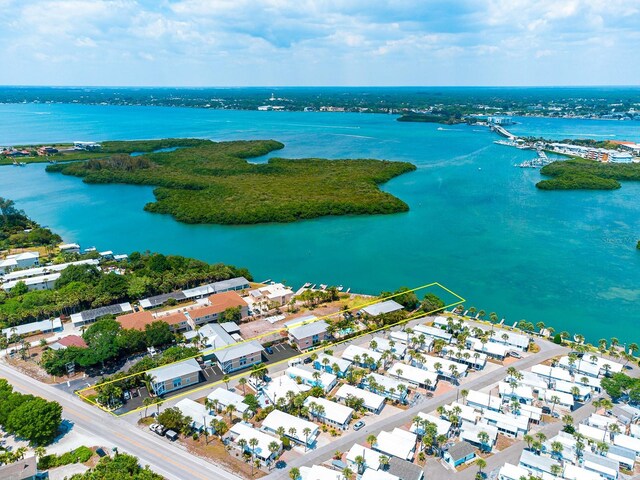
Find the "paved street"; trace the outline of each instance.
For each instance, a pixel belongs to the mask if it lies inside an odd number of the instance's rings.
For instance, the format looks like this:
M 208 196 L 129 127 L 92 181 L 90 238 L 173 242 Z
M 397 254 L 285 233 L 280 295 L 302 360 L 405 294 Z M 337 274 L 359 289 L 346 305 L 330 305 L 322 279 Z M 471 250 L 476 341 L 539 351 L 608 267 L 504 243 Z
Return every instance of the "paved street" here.
M 439 406 L 456 400 L 457 388 L 442 395 L 426 400 L 407 410 L 377 422 L 373 426 L 368 426 L 357 432 L 351 432 L 333 441 L 329 445 L 322 447 L 292 461 L 284 471 L 277 471 L 264 478 L 271 480 L 288 479 L 288 471 L 291 467 L 310 466 L 321 463 L 331 457 L 336 450 L 346 451 L 355 443 L 365 444 L 367 435 L 376 434 L 381 430 L 389 430 L 403 425 L 410 421 L 418 412 L 426 412 L 434 410 Z M 540 341 L 541 351 L 510 365 L 520 370 L 524 370 L 548 359 L 568 352 L 568 348 Z M 463 383 L 462 388 L 477 390 L 501 380 L 506 374 L 507 367 L 503 366 L 497 370 Z
M 60 403 L 64 408 L 63 417 L 74 424 L 73 428 L 95 439 L 95 443 L 108 448 L 117 447 L 120 452 L 126 452 L 139 457 L 142 464 L 148 464 L 155 471 L 172 480 L 199 480 L 221 479 L 236 480 L 238 477 L 206 461 L 191 454 L 164 438 L 145 432 L 133 425 L 104 412 L 83 402 L 78 398 L 49 385 L 43 384 L 0 363 L 0 376 L 7 379 L 17 391 L 40 396 Z

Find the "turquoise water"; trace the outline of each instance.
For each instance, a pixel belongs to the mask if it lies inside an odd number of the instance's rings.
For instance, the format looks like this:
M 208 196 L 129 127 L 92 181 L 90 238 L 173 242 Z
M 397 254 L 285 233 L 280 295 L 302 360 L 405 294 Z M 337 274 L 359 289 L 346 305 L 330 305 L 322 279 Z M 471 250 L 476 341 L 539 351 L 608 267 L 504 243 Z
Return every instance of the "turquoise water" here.
M 581 332 L 592 340 L 614 336 L 640 343 L 640 253 L 634 247 L 640 236 L 640 183 L 628 183 L 616 192 L 541 192 L 533 186 L 540 177 L 538 170 L 513 168 L 513 164 L 532 157 L 532 153 L 492 144 L 498 137 L 479 127 L 400 123 L 389 115 L 194 110 L 177 108 L 0 104 L 0 145 L 36 142 L 198 136 L 216 140 L 266 138 L 284 141 L 286 148 L 272 155 L 291 157 L 314 156 L 333 158 L 367 157 L 412 161 L 419 169 L 389 182 L 383 188 L 409 203 L 409 213 L 387 216 L 325 218 L 293 224 L 232 227 L 178 224 L 170 217 L 143 212 L 143 205 L 153 199 L 152 188 L 116 185 L 84 185 L 79 179 L 44 173 L 44 165 L 0 168 L 0 195 L 12 198 L 38 221 L 61 233 L 66 240 L 119 252 L 147 249 L 248 266 L 257 279 L 283 280 L 297 287 L 305 282 L 338 284 L 369 293 L 438 281 L 467 298 L 466 306 L 496 312 L 509 323 L 522 319 L 554 325 L 556 329 Z M 640 123 L 602 121 L 523 118 L 511 130 L 532 135 L 627 139 L 640 141 Z

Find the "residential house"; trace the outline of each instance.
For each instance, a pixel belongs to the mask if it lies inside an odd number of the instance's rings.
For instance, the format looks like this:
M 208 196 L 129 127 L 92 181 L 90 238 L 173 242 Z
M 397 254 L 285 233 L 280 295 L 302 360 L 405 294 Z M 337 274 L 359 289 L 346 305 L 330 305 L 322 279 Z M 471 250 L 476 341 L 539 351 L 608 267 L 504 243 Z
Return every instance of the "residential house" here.
M 202 325 L 208 323 L 214 322 L 218 323 L 221 316 L 227 309 L 234 308 L 240 308 L 240 314 L 242 319 L 248 316 L 248 306 L 245 300 L 233 290 L 221 293 L 215 293 L 208 297 L 209 305 L 204 306 L 192 309 L 186 312 L 196 326 Z
M 382 302 L 381 302 L 370 305 L 361 309 L 359 313 L 374 317 L 385 314 L 396 312 L 405 309 L 402 305 L 393 300 L 387 300 Z
M 391 331 L 389 334 L 389 340 L 397 343 L 395 344 L 401 343 L 406 346 L 410 346 L 416 350 L 426 353 L 430 352 L 433 346 L 434 338 L 426 335 L 422 333 L 418 334 L 410 334 L 404 331 Z
M 220 293 L 245 290 L 249 288 L 249 283 L 247 279 L 243 277 L 236 277 L 229 279 L 215 282 L 190 289 L 186 289 L 182 291 L 186 299 L 197 299 L 206 297 L 213 294 Z
M 424 325 L 416 325 L 413 329 L 414 333 L 418 335 L 421 334 L 438 339 L 444 340 L 446 344 L 450 344 L 453 336 L 446 331 L 440 328 Z
M 416 450 L 417 435 L 408 431 L 396 427 L 392 432 L 382 431 L 377 435 L 376 440 L 372 448 L 391 457 L 395 457 L 406 460 L 412 460 Z
M 633 470 L 636 460 L 636 452 L 630 449 L 623 447 L 615 445 L 609 445 L 609 449 L 606 453 L 607 458 L 617 461 L 620 465 L 629 470 Z
M 402 480 L 424 480 L 424 472 L 423 467 L 403 459 L 396 457 L 391 457 L 389 460 L 389 464 L 387 472 Z
M 498 384 L 499 394 L 503 401 L 510 401 L 515 398 L 520 403 L 530 405 L 533 403 L 534 399 L 533 389 L 528 386 L 516 384 L 515 385 L 505 382 L 501 382 Z
M 299 468 L 300 473 L 299 480 L 343 480 L 343 476 L 341 472 L 319 465 L 314 465 L 310 467 L 303 466 Z M 259 109 L 262 107 L 258 107 Z
M 313 363 L 313 367 L 317 370 L 323 370 L 327 372 L 336 375 L 340 378 L 344 378 L 352 364 L 352 362 L 346 359 L 333 356 L 322 352 Z
M 421 358 L 412 358 L 411 363 L 412 365 L 431 372 L 437 373 L 440 378 L 450 381 L 455 382 L 467 375 L 468 368 L 467 365 L 451 361 L 444 358 L 438 358 L 426 355 Z
M 502 404 L 500 397 L 490 395 L 486 393 L 473 390 L 468 390 L 468 394 L 466 398 L 466 404 L 471 407 L 475 408 L 482 411 L 492 410 L 497 412 L 501 410 Z
M 376 351 L 351 344 L 343 351 L 342 358 L 352 362 L 363 368 L 367 368 L 374 370 L 382 366 L 384 362 L 382 358 L 382 354 Z
M 465 441 L 461 441 L 448 448 L 448 450 L 443 454 L 443 458 L 451 467 L 455 468 L 461 465 L 463 465 L 473 460 L 476 456 L 476 452 L 474 446 Z
M 37 459 L 34 457 L 30 457 L 9 464 L 0 466 L 0 478 L 4 480 L 35 480 L 42 477 L 38 474 L 37 465 Z
M 428 421 L 436 426 L 438 436 L 443 435 L 448 438 L 451 432 L 452 423 L 449 421 L 426 413 L 420 412 L 417 415 L 420 419 Z M 421 436 L 426 432 L 423 426 L 414 422 L 411 426 L 410 429 L 411 432 Z
M 270 304 L 274 303 L 280 306 L 286 305 L 290 301 L 294 294 L 292 290 L 280 283 L 273 283 L 269 285 L 249 291 L 249 298 L 254 302 L 267 302 Z
M 306 398 L 304 405 L 309 409 L 310 415 L 323 423 L 341 430 L 347 430 L 354 413 L 353 409 L 344 405 L 319 397 L 310 396 Z M 313 408 L 314 404 L 323 408 L 319 410 Z
M 342 384 L 334 396 L 339 400 L 344 401 L 350 397 L 358 398 L 362 399 L 364 408 L 374 413 L 379 414 L 382 410 L 384 406 L 386 398 L 375 393 L 358 388 L 348 384 Z
M 32 291 L 49 290 L 54 288 L 56 281 L 60 278 L 61 274 L 59 273 L 53 273 L 44 275 L 19 279 L 20 280 L 7 281 L 1 284 L 2 288 L 3 289 L 8 292 L 12 290 L 17 284 L 23 284 L 27 287 L 28 291 Z
M 577 429 L 580 434 L 589 439 L 598 442 L 603 442 L 607 437 L 607 433 L 605 430 L 582 423 L 583 424 L 579 424 Z
M 545 474 L 552 475 L 552 465 L 559 465 L 557 461 L 549 457 L 538 455 L 526 449 L 522 452 L 519 463 L 519 466 L 525 469 L 535 476 L 541 477 Z
M 74 327 L 80 327 L 89 324 L 106 315 L 117 315 L 128 312 L 132 312 L 133 310 L 132 306 L 127 302 L 124 303 L 111 305 L 96 308 L 73 314 L 70 317 Z
M 460 434 L 460 438 L 484 450 L 491 451 L 496 443 L 498 433 L 498 429 L 494 426 L 479 422 L 475 424 L 466 422 L 462 422 Z M 489 440 L 483 443 L 479 437 L 482 432 L 487 433 Z
M 331 338 L 327 331 L 328 324 L 322 320 L 294 327 L 288 330 L 289 339 L 300 351 L 304 351 L 330 339 Z
M 525 468 L 515 465 L 509 463 L 505 463 L 500 469 L 498 473 L 497 480 L 519 480 L 524 477 L 525 478 L 529 478 L 529 472 Z
M 430 372 L 424 369 L 398 362 L 388 369 L 387 374 L 390 376 L 402 381 L 407 385 L 419 388 L 434 390 L 437 386 L 439 375 L 434 372 Z
M 170 325 L 172 331 L 177 332 L 184 332 L 188 331 L 192 329 L 189 319 L 182 311 L 176 311 L 171 313 L 159 313 L 155 314 L 156 320 L 160 320 Z
M 316 386 L 322 388 L 325 393 L 330 391 L 337 383 L 337 376 L 331 373 L 315 371 L 313 369 L 303 366 L 293 366 L 287 368 L 286 373 L 289 377 L 312 387 Z
M 608 480 L 618 480 L 620 464 L 618 461 L 584 450 L 582 460 L 582 467 L 590 472 L 594 472 L 598 475 Z
M 398 342 L 384 338 L 385 337 L 375 336 L 371 341 L 369 347 L 372 350 L 382 354 L 385 352 L 388 352 L 392 354 L 394 358 L 399 359 L 404 359 L 407 349 L 407 345 L 401 342 Z
M 187 398 L 184 398 L 175 404 L 175 408 L 179 409 L 184 416 L 191 418 L 191 428 L 198 432 L 202 432 L 206 429 L 209 434 L 215 434 L 215 429 L 212 425 L 213 420 L 218 421 L 223 419 L 218 415 L 211 415 L 208 409 L 202 404 Z
M 487 355 L 479 352 L 465 349 L 453 346 L 444 346 L 441 353 L 449 359 L 465 365 L 476 370 L 480 370 L 485 367 L 487 360 Z
M 287 401 L 287 393 L 292 392 L 297 395 L 297 394 L 309 391 L 311 388 L 310 386 L 302 383 L 298 384 L 294 379 L 286 375 L 282 375 L 273 379 L 268 383 L 259 387 L 260 391 L 265 395 L 266 399 L 265 405 L 271 404 L 276 405 L 279 399 Z
M 495 426 L 498 430 L 498 432 L 510 437 L 516 438 L 519 435 L 525 435 L 529 429 L 529 417 L 522 415 L 515 415 L 489 410 L 485 410 L 484 415 L 484 420 L 487 424 Z
M 384 396 L 388 399 L 406 403 L 406 400 L 408 393 L 407 385 L 398 380 L 375 373 L 371 373 L 365 376 L 364 376 L 361 382 L 361 387 L 377 394 Z
M 239 422 L 232 425 L 227 436 L 227 441 L 232 442 L 239 448 L 260 460 L 261 464 L 266 465 L 272 464 L 278 457 L 282 451 L 282 443 L 280 439 L 255 428 L 250 424 L 245 422 Z M 277 445 L 279 449 L 272 453 L 269 447 L 274 441 Z M 251 439 L 255 439 L 259 442 L 253 448 L 249 443 Z M 240 447 L 240 440 L 244 440 L 244 446 Z
M 243 402 L 244 397 L 234 392 L 219 387 L 212 391 L 207 397 L 211 401 L 217 401 L 218 409 L 223 410 L 231 404 L 235 408 L 234 412 L 238 417 L 242 417 L 244 413 L 250 411 L 249 406 Z
M 351 447 L 346 456 L 346 464 L 356 473 L 358 469 L 358 465 L 355 458 L 361 457 L 364 458 L 363 469 L 368 470 L 380 470 L 380 453 L 356 443 Z
M 613 438 L 613 444 L 617 446 L 622 447 L 635 452 L 636 456 L 636 460 L 640 460 L 640 439 L 623 434 L 616 434 Z
M 33 252 L 24 252 L 6 256 L 4 260 L 0 260 L 0 273 L 4 273 L 16 269 L 22 269 L 39 265 L 39 252 L 35 251 Z
M 402 480 L 403 477 L 396 476 L 387 471 L 379 470 L 366 469 L 362 475 L 361 474 L 360 480 Z
M 257 341 L 247 341 L 234 345 L 229 346 L 213 352 L 223 373 L 229 373 L 248 368 L 254 365 L 262 363 L 263 346 Z
M 189 386 L 194 385 L 200 382 L 201 368 L 196 359 L 191 359 L 175 363 L 149 370 L 148 374 L 152 377 L 151 384 L 153 392 L 157 395 L 162 395 Z
M 268 433 L 277 434 L 278 428 L 283 427 L 285 431 L 284 435 L 293 441 L 310 448 L 314 448 L 319 432 L 318 426 L 311 422 L 278 410 L 274 410 L 267 415 L 262 424 L 262 429 Z M 305 433 L 305 429 L 309 429 L 309 433 Z
M 76 243 L 70 243 L 66 244 L 63 244 L 59 245 L 59 249 L 61 253 L 80 253 L 80 245 Z
M 61 338 L 55 342 L 48 346 L 53 350 L 63 350 L 69 347 L 83 348 L 87 348 L 87 345 L 83 338 L 77 335 L 68 335 Z
M 2 329 L 2 334 L 8 338 L 15 334 L 21 337 L 24 337 L 38 333 L 45 333 L 59 331 L 63 330 L 62 324 L 60 318 L 56 318 L 18 325 Z

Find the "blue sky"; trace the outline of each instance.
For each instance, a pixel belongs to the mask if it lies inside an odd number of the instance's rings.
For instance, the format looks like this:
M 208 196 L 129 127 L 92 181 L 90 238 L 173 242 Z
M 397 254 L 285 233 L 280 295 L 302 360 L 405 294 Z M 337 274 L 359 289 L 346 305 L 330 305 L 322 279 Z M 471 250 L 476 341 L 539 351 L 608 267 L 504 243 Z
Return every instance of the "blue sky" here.
M 157 86 L 348 85 L 632 85 L 640 82 L 640 0 L 312 0 L 0 0 L 0 60 L 3 64 L 0 85 L 142 85 Z

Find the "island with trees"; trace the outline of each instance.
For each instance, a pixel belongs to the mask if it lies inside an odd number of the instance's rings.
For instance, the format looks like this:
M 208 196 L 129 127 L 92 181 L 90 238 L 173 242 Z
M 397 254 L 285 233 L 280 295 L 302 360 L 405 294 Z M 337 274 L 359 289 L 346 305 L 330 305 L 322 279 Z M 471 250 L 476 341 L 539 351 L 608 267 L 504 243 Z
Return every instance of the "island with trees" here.
M 566 161 L 557 161 L 543 167 L 541 173 L 552 178 L 543 180 L 537 183 L 536 187 L 543 190 L 615 190 L 621 187 L 620 181 L 640 181 L 640 164 L 634 163 L 604 163 L 586 159 L 574 158 Z
M 155 201 L 144 206 L 147 211 L 172 215 L 179 221 L 184 223 L 251 224 L 273 222 L 289 222 L 326 216 L 374 214 L 388 214 L 408 211 L 408 205 L 394 196 L 379 189 L 380 185 L 399 175 L 417 169 L 412 163 L 363 159 L 357 160 L 293 159 L 273 158 L 263 163 L 249 163 L 246 159 L 259 157 L 284 147 L 282 143 L 273 140 L 217 142 L 189 139 L 172 139 L 129 142 L 103 142 L 100 159 L 92 151 L 86 162 L 60 163 L 47 166 L 47 171 L 82 177 L 86 183 L 122 183 L 154 186 Z M 130 153 L 148 152 L 142 156 Z

